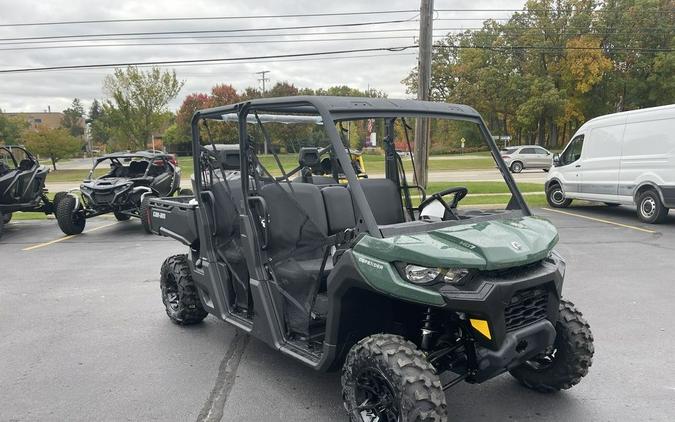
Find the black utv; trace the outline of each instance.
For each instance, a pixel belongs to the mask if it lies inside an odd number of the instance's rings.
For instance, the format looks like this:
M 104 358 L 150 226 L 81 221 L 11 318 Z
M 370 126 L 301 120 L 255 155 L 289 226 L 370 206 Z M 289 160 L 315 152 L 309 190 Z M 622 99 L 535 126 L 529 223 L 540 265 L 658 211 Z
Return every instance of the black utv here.
M 112 212 L 119 221 L 127 220 L 131 217 L 140 218 L 145 230 L 149 232 L 147 203 L 151 196 L 171 196 L 178 192 L 182 195 L 192 195 L 192 191 L 188 189 L 180 191 L 180 177 L 181 172 L 173 156 L 159 151 L 141 151 L 137 152 L 125 152 L 109 154 L 96 159 L 87 179 L 82 182 L 79 189 L 70 191 L 61 199 L 56 209 L 56 217 L 60 228 L 67 235 L 80 234 L 85 227 L 86 219 Z M 95 178 L 96 169 L 103 165 L 108 165 L 110 169 L 102 176 Z
M 43 212 L 50 215 L 54 210 L 55 203 L 49 200 L 45 186 L 45 182 L 49 171 L 47 167 L 41 166 L 36 158 L 25 148 L 21 146 L 0 146 L 0 236 L 2 236 L 4 225 L 12 219 L 12 213 L 20 211 L 27 212 Z M 55 200 L 61 199 L 62 195 L 57 194 Z
M 566 263 L 554 249 L 559 237 L 553 224 L 531 214 L 480 115 L 469 106 L 407 100 L 337 97 L 293 97 L 256 100 L 197 112 L 192 119 L 195 198 L 150 198 L 152 231 L 185 243 L 188 253 L 169 257 L 161 267 L 161 295 L 168 317 L 176 324 L 196 324 L 210 314 L 231 324 L 303 364 L 322 371 L 341 369 L 342 397 L 351 421 L 446 421 L 449 415 L 448 398 L 444 391 L 459 382 L 481 383 L 507 371 L 528 388 L 546 393 L 574 387 L 588 372 L 594 351 L 590 327 L 572 303 L 561 296 Z M 415 162 L 398 154 L 394 145 L 409 141 L 409 133 L 421 122 L 433 121 L 433 142 L 456 142 L 461 138 L 487 145 L 510 193 L 506 206 L 461 204 L 481 202 L 464 185 L 431 183 L 428 192 L 414 181 Z M 368 127 L 378 128 L 385 155 L 381 176 L 369 165 L 369 178 L 358 178 L 349 152 L 352 130 L 365 139 Z M 269 149 L 291 137 L 317 140 L 317 148 L 303 148 L 295 168 L 285 170 L 275 155 L 278 169 L 267 169 L 258 154 L 264 141 Z M 209 125 L 237 124 L 240 151 L 238 164 L 219 159 L 219 149 L 209 138 Z M 314 171 L 323 161 L 325 173 L 316 178 Z M 238 178 L 225 177 L 230 171 L 238 171 Z

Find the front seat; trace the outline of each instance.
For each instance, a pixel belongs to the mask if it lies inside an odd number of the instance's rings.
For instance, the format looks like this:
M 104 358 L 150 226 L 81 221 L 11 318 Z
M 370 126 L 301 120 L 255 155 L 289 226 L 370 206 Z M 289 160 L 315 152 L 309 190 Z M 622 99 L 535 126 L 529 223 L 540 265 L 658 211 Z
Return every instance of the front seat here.
M 359 180 L 361 186 L 378 225 L 385 225 L 396 224 L 405 222 L 405 218 L 401 196 L 398 186 L 392 181 L 388 179 L 376 179 L 368 178 Z

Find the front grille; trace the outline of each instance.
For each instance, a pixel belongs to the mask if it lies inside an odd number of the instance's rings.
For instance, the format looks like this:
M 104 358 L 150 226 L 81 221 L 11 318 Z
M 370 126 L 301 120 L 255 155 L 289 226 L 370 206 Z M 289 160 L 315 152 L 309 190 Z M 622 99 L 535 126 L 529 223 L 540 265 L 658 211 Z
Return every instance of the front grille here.
M 96 192 L 94 195 L 94 200 L 98 203 L 104 203 L 108 204 L 112 202 L 115 196 L 114 192 L 110 191 L 111 192 L 100 192 L 102 193 Z
M 545 288 L 539 287 L 529 289 L 516 292 L 511 299 L 510 303 L 505 309 L 505 319 L 506 331 L 512 331 L 545 319 L 547 315 L 548 294 Z

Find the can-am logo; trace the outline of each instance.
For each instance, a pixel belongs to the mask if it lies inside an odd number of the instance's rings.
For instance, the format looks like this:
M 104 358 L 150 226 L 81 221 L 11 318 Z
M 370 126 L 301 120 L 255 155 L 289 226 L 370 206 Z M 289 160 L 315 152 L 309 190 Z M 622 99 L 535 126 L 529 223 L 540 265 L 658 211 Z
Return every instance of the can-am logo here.
M 519 242 L 513 241 L 511 244 L 512 248 L 517 251 L 521 251 L 522 250 L 522 246 Z
M 161 212 L 155 211 L 154 212 L 153 210 L 152 215 L 154 218 L 162 219 L 166 219 L 166 214 Z
M 383 265 L 370 260 L 360 257 L 357 259 L 362 263 L 378 270 L 382 270 L 384 267 Z

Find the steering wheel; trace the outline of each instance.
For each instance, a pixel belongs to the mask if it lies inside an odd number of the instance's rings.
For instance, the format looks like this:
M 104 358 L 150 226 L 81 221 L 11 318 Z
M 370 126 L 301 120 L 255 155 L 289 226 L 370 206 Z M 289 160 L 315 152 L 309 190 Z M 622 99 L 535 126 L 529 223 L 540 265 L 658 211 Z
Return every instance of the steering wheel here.
M 454 211 L 459 203 L 468 193 L 468 189 L 465 187 L 452 187 L 430 195 L 420 203 L 418 209 L 420 213 L 428 205 L 435 200 L 438 200 L 446 210 L 455 220 L 459 219 Z M 449 205 L 443 198 L 445 195 L 454 194 L 453 199 Z

